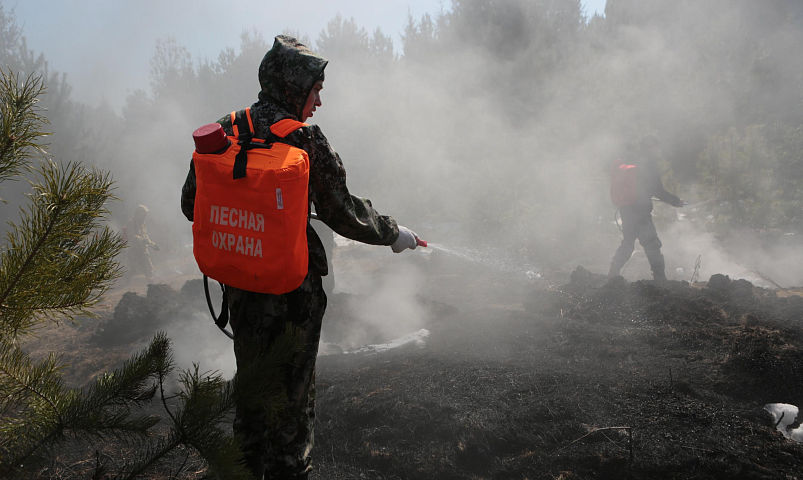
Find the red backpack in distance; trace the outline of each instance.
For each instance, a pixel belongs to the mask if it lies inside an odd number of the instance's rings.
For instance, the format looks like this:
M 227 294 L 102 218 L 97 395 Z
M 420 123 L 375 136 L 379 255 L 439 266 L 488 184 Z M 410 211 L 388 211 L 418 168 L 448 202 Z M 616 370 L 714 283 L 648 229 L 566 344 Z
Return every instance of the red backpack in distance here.
M 638 173 L 637 166 L 624 163 L 620 160 L 616 160 L 611 169 L 611 176 L 610 197 L 613 205 L 619 208 L 631 205 L 636 202 L 636 185 Z

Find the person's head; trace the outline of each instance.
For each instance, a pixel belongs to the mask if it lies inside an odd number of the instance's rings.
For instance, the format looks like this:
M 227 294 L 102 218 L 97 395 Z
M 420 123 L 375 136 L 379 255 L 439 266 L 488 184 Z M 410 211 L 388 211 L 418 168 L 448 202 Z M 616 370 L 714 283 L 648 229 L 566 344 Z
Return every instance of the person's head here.
M 136 209 L 134 215 L 134 219 L 138 222 L 144 222 L 148 212 L 148 208 L 147 207 L 143 205 L 139 205 Z
M 261 89 L 258 99 L 263 102 L 268 102 L 286 110 L 289 114 L 302 121 L 313 113 L 316 107 L 321 105 L 319 92 L 323 81 L 323 73 L 328 61 L 315 53 L 292 37 L 281 35 L 276 37 L 273 46 L 265 55 L 260 65 L 259 72 L 259 78 Z
M 304 123 L 308 118 L 312 117 L 317 107 L 322 106 L 322 103 L 320 93 L 323 88 L 324 76 L 322 72 L 320 77 L 313 86 L 311 91 L 308 96 L 302 112 L 300 120 Z
M 658 136 L 653 134 L 647 134 L 640 139 L 639 146 L 640 150 L 656 157 L 660 152 L 661 142 Z

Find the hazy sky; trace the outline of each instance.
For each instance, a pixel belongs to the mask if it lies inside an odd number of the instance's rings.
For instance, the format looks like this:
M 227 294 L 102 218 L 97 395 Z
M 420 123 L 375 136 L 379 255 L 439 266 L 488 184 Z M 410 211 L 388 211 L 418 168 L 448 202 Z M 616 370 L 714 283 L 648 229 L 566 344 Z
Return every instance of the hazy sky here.
M 235 3 L 206 0 L 70 0 L 22 0 L 15 2 L 0 0 L 5 8 L 15 8 L 16 16 L 31 49 L 38 53 L 44 53 L 53 69 L 66 73 L 73 88 L 73 99 L 95 106 L 103 96 L 118 110 L 131 90 L 149 87 L 149 61 L 153 54 L 157 39 L 172 36 L 189 49 L 194 58 L 215 59 L 223 47 L 239 47 L 239 36 L 244 29 L 256 29 L 268 39 L 288 27 L 315 40 L 328 21 L 338 13 L 353 18 L 370 32 L 379 27 L 393 38 L 400 50 L 400 35 L 409 10 L 416 19 L 427 13 L 434 14 L 451 3 L 447 0 L 308 0 L 304 3 L 257 0 L 239 0 Z M 588 15 L 604 11 L 605 0 L 583 0 Z

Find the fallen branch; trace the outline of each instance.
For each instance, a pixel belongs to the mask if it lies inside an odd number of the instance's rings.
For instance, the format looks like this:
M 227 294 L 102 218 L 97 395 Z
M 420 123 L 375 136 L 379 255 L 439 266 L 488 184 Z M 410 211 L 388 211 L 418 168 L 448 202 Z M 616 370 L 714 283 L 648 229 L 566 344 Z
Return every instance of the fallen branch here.
M 783 290 L 784 288 L 767 275 L 760 271 L 759 269 L 744 265 L 734 261 L 735 264 L 743 268 L 748 272 L 753 274 L 776 287 L 778 289 Z
M 697 281 L 701 264 L 701 255 L 698 255 L 698 256 L 695 262 L 695 265 L 693 273 L 689 283 L 691 285 L 695 283 Z
M 597 428 L 591 431 L 552 453 L 554 455 L 579 442 L 589 436 L 595 433 L 613 430 L 625 430 L 628 432 L 629 450 L 628 475 L 629 480 L 632 476 L 632 467 L 634 459 L 633 446 L 633 427 L 629 426 L 618 426 L 616 427 L 609 427 Z
M 763 280 L 770 283 L 778 289 L 782 290 L 785 289 L 767 275 L 757 269 L 752 269 L 748 268 L 748 271 L 758 276 Z
M 785 415 L 785 411 L 784 411 L 774 426 L 774 429 L 777 429 L 778 425 L 780 424 L 783 419 Z
M 712 450 L 703 448 L 695 447 L 687 445 L 682 445 L 681 443 L 680 447 L 682 448 L 708 453 L 716 453 Z
M 609 427 L 597 428 L 578 438 L 567 445 L 555 451 L 552 455 L 556 454 L 577 443 L 589 436 L 595 433 L 604 431 L 617 430 L 627 430 L 629 434 L 631 440 L 630 451 L 632 460 L 632 427 L 626 426 L 619 427 Z

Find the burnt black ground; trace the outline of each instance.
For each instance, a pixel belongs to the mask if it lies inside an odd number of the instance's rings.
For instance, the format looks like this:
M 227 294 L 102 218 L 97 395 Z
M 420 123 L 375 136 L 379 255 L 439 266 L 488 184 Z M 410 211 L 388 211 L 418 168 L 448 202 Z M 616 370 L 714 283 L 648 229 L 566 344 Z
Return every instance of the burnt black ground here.
M 417 265 L 426 282 L 415 301 L 427 307 L 423 326 L 432 332 L 425 346 L 410 345 L 379 354 L 338 354 L 318 357 L 318 390 L 313 479 L 743 479 L 795 479 L 803 463 L 803 447 L 782 437 L 763 408 L 765 403 L 782 402 L 803 405 L 801 366 L 803 343 L 803 299 L 799 290 L 771 291 L 716 276 L 707 284 L 627 282 L 620 278 L 611 280 L 584 270 L 545 273 L 545 278 L 565 278 L 564 282 L 523 282 L 507 274 L 444 261 L 433 256 Z M 64 350 L 70 363 L 81 368 L 68 381 L 81 385 L 94 373 L 128 357 L 131 343 L 147 342 L 153 330 L 171 319 L 171 312 L 205 309 L 195 282 L 182 289 L 159 286 L 138 297 L 128 295 L 102 313 L 102 319 L 44 335 L 38 348 Z M 95 463 L 94 450 L 62 450 L 60 457 L 44 462 L 38 478 L 87 478 Z M 349 330 L 363 328 L 347 308 L 348 294 L 335 294 L 326 318 L 325 333 L 335 340 Z M 351 268 L 372 276 L 396 268 L 394 262 L 356 255 Z M 113 458 L 129 457 L 125 446 L 109 442 L 99 452 L 114 472 Z M 196 456 L 190 454 L 189 468 L 176 478 L 201 478 L 204 473 Z M 160 465 L 148 478 L 170 478 L 180 463 Z M 384 342 L 378 331 L 367 336 Z
M 803 462 L 803 448 L 776 432 L 762 405 L 772 402 L 800 403 L 803 398 L 801 387 L 801 298 L 755 288 L 745 282 L 714 278 L 709 289 L 673 282 L 659 287 L 648 281 L 629 283 L 620 278 L 611 281 L 579 269 L 566 286 L 550 291 L 539 288 L 521 302 L 527 307 L 466 305 L 449 315 L 432 319 L 431 338 L 425 347 L 410 347 L 373 356 L 338 355 L 319 358 L 315 478 L 467 479 L 471 478 L 530 479 L 640 478 L 645 479 L 795 479 Z

